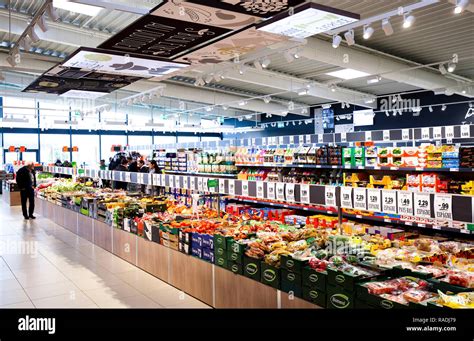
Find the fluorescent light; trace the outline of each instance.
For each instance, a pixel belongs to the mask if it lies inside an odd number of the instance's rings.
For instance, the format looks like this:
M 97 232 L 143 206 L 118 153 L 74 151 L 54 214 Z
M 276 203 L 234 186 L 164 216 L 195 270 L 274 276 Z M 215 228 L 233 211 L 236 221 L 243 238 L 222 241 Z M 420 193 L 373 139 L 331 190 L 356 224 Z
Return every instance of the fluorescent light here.
M 69 11 L 70 12 L 78 13 L 94 17 L 98 15 L 103 8 L 101 7 L 83 4 L 81 3 L 72 2 L 67 0 L 53 0 L 53 5 L 54 7 Z
M 322 107 L 323 109 L 327 109 L 331 108 L 331 104 L 323 104 Z
M 334 48 L 338 48 L 342 40 L 342 38 L 338 35 L 334 35 L 333 38 L 332 47 Z
M 415 21 L 415 17 L 413 15 L 407 14 L 408 15 L 404 15 L 403 28 L 408 28 L 412 26 Z
M 386 36 L 389 36 L 393 34 L 393 28 L 388 18 L 382 20 L 382 28 L 385 33 Z
M 240 105 L 238 106 L 243 106 L 247 105 L 247 101 L 243 100 L 238 103 Z
M 455 15 L 456 14 L 459 14 L 464 11 L 464 10 L 467 6 L 469 4 L 469 0 L 457 0 L 456 2 L 456 6 L 454 10 Z
M 371 84 L 378 83 L 381 79 L 381 77 L 379 76 L 375 76 L 377 77 L 370 78 L 367 80 L 367 84 Z
M 371 26 L 365 25 L 363 31 L 363 37 L 365 40 L 370 39 L 374 32 L 374 30 Z
M 307 89 L 301 89 L 303 90 L 299 90 L 298 93 L 299 96 L 303 96 L 308 94 L 309 90 Z
M 106 92 L 85 91 L 81 90 L 70 90 L 60 95 L 60 97 L 70 97 L 77 98 L 90 99 L 94 99 L 110 94 Z
M 369 74 L 364 72 L 348 68 L 344 69 L 327 73 L 326 74 L 326 75 L 347 80 L 363 77 L 369 76 Z
M 346 32 L 345 31 L 344 36 L 346 41 L 349 46 L 351 46 L 355 44 L 354 33 L 354 31 L 352 30 L 350 30 Z

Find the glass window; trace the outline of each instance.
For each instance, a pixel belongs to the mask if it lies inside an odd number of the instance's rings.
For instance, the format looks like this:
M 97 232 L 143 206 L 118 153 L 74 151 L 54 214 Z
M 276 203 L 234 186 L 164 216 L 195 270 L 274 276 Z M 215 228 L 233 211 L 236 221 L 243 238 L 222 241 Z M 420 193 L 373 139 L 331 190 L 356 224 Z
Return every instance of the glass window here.
M 8 130 L 5 130 L 4 137 L 4 144 L 5 148 L 7 148 L 11 146 L 17 147 L 24 146 L 28 149 L 38 149 L 38 135 L 36 134 L 26 134 L 12 133 L 8 133 Z
M 37 121 L 37 117 L 36 102 L 33 98 L 9 97 L 3 97 L 3 110 L 4 118 L 2 123 L 3 127 L 20 128 L 34 128 L 38 125 Z M 16 120 L 16 122 L 9 121 L 11 120 Z
M 175 144 L 176 142 L 176 137 L 174 136 L 161 136 L 155 135 L 154 138 L 154 142 L 153 144 L 161 145 L 168 144 Z
M 40 161 L 46 163 L 55 163 L 59 159 L 62 163 L 66 160 L 70 161 L 70 152 L 63 152 L 62 149 L 65 146 L 70 147 L 70 135 L 66 134 L 40 134 Z
M 106 160 L 106 164 L 108 164 L 108 159 L 113 156 L 117 153 L 111 150 L 113 144 L 114 145 L 118 145 L 125 146 L 127 142 L 126 136 L 124 135 L 102 135 L 101 138 L 101 158 Z
M 129 136 L 128 142 L 129 146 L 134 147 L 134 146 L 143 145 L 151 145 L 152 143 L 152 139 L 151 135 L 149 136 Z
M 178 136 L 178 143 L 186 143 L 199 142 L 199 136 Z
M 100 160 L 99 153 L 99 135 L 76 135 L 72 134 L 72 146 L 78 146 L 78 152 L 73 152 L 72 155 L 73 161 L 77 162 L 78 166 L 84 164 L 89 167 L 93 167 L 98 166 Z
M 222 140 L 218 137 L 212 137 L 206 136 L 202 136 L 201 139 L 201 141 L 219 141 Z

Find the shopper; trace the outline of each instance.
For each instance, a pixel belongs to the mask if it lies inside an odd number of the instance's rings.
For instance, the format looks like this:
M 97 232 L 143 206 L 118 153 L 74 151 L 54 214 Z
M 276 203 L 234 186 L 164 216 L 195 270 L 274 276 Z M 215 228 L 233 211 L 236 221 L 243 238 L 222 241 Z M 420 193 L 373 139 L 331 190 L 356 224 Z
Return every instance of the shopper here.
M 120 171 L 124 172 L 128 171 L 128 160 L 125 158 L 123 158 L 120 163 L 115 169 L 115 171 Z M 127 183 L 125 182 L 119 181 L 115 181 L 114 184 L 114 188 L 117 189 L 123 190 L 127 190 Z
M 133 159 L 130 157 L 128 157 L 129 166 L 128 167 L 128 171 L 131 172 L 138 172 L 138 166 L 137 161 Z
M 105 165 L 105 161 L 103 158 L 101 161 L 100 159 L 99 169 L 102 170 L 106 170 L 107 168 L 106 163 Z
M 151 160 L 149 163 L 149 173 L 152 174 L 157 174 L 159 173 L 159 169 L 156 161 L 155 160 Z M 149 185 L 148 188 L 148 194 L 152 195 L 156 195 L 157 194 L 156 187 Z
M 141 159 L 137 161 L 138 167 L 140 173 L 149 173 L 149 168 L 146 164 L 145 166 L 145 161 L 142 159 Z M 146 191 L 147 185 L 141 185 L 141 190 L 144 194 Z
M 34 202 L 34 189 L 36 186 L 36 177 L 34 169 L 34 163 L 30 162 L 23 167 L 19 169 L 16 175 L 16 182 L 20 190 L 21 201 L 22 211 L 25 220 L 31 219 L 35 219 L 34 212 L 35 203 Z M 29 206 L 27 211 L 27 201 L 29 201 Z

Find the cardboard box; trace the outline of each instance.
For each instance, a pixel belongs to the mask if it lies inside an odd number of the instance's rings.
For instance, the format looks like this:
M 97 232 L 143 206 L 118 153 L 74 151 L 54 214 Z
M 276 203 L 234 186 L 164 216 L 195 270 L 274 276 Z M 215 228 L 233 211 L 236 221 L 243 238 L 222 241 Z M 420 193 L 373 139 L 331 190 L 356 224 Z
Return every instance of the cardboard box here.
M 228 269 L 234 273 L 236 274 L 243 275 L 243 265 L 242 263 L 238 263 L 230 261 L 228 261 Z
M 228 268 L 228 260 L 224 257 L 215 257 L 215 264 L 219 266 L 224 268 Z
M 397 302 L 389 300 L 377 295 L 373 295 L 369 293 L 367 288 L 361 283 L 357 285 L 356 295 L 358 300 L 366 302 L 366 304 L 376 308 L 389 309 L 407 309 L 410 307 L 407 305 L 401 304 Z
M 302 278 L 301 274 L 289 271 L 286 269 L 281 269 L 281 290 L 286 291 L 284 292 L 290 293 L 292 292 L 295 296 L 303 298 L 302 297 Z
M 189 244 L 179 241 L 178 244 L 178 250 L 183 253 L 190 255 L 191 253 L 191 246 Z
M 220 247 L 216 247 L 215 249 L 214 247 L 214 253 L 216 257 L 226 257 L 227 259 L 227 254 L 226 250 Z
M 192 246 L 191 249 L 191 255 L 193 256 L 201 259 L 202 257 L 202 248 L 198 247 L 196 247 Z
M 233 262 L 235 262 L 241 264 L 243 263 L 243 255 L 238 253 L 237 253 L 227 250 L 227 259 Z
M 193 232 L 191 235 L 192 242 L 190 243 L 194 246 L 192 247 L 202 247 L 202 235 L 199 233 Z
M 202 234 L 202 246 L 203 248 L 214 249 L 214 240 L 212 235 L 204 234 Z
M 292 272 L 298 273 L 301 274 L 304 266 L 306 266 L 307 262 L 308 261 L 304 261 L 295 259 L 288 255 L 282 255 L 281 258 L 281 267 Z
M 171 242 L 179 242 L 178 235 L 169 234 L 169 233 L 163 231 L 159 231 L 161 240 L 162 239 L 167 240 Z
M 243 255 L 246 249 L 246 245 L 244 244 L 239 243 L 234 240 L 231 240 L 228 245 L 229 246 L 228 250 L 233 252 L 236 253 Z
M 279 289 L 280 287 L 281 276 L 279 268 L 272 266 L 262 261 L 261 264 L 261 282 L 274 288 Z
M 160 229 L 161 231 L 169 233 L 169 234 L 178 235 L 180 228 L 172 227 L 168 225 L 162 224 L 160 224 Z
M 178 232 L 178 236 L 179 240 L 180 241 L 187 244 L 191 244 L 191 233 L 189 232 L 184 232 L 180 229 Z
M 160 239 L 160 244 L 166 247 L 168 247 L 172 249 L 177 250 L 179 249 L 178 242 L 173 242 L 166 240 L 162 239 L 161 241 Z
M 353 276 L 349 274 L 339 271 L 328 268 L 327 271 L 328 275 L 327 280 L 327 284 L 338 285 L 344 288 L 345 290 L 354 291 L 356 290 L 356 284 L 371 279 L 377 276 L 368 277 L 358 276 Z
M 355 299 L 356 295 L 355 292 L 346 290 L 342 287 L 338 285 L 332 285 L 328 283 L 326 289 L 327 296 L 326 307 L 329 309 L 350 309 L 354 308 L 355 304 Z
M 322 291 L 317 289 L 304 286 L 303 287 L 303 299 L 324 308 L 326 307 L 326 302 L 327 296 L 326 298 L 326 293 Z
M 225 237 L 225 236 L 219 234 L 215 234 L 214 237 L 214 248 L 219 247 L 225 249 L 227 249 L 227 242 L 229 241 L 233 241 L 233 238 L 230 236 Z
M 313 289 L 317 289 L 324 292 L 326 289 L 326 285 L 328 274 L 326 271 L 322 272 L 317 271 L 307 266 L 303 268 L 302 277 L 302 285 Z
M 209 262 L 214 263 L 214 254 L 213 250 L 212 250 L 208 248 L 202 248 L 202 259 Z
M 244 256 L 243 271 L 245 277 L 251 278 L 255 280 L 260 281 L 261 277 L 261 260 Z

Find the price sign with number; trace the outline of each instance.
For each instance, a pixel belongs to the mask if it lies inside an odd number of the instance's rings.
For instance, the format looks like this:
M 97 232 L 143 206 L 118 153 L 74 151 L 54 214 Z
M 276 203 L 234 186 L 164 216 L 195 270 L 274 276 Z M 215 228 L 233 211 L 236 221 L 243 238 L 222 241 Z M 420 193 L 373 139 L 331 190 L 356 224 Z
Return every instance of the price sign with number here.
M 303 144 L 304 142 L 304 136 L 302 135 L 300 135 L 298 136 L 299 140 L 299 144 Z
M 342 132 L 341 135 L 341 142 L 347 142 L 347 136 L 346 132 Z
M 390 141 L 390 131 L 388 130 L 384 130 L 383 133 L 383 141 Z
M 413 192 L 411 192 L 399 191 L 397 195 L 398 197 L 398 214 L 403 215 L 413 215 Z
M 409 140 L 410 138 L 410 136 L 409 129 L 402 129 L 402 140 Z
M 189 189 L 188 184 L 188 176 L 184 176 L 183 179 L 183 186 L 185 189 Z
M 367 131 L 366 133 L 365 131 L 365 140 L 368 141 L 372 141 L 372 133 L 371 131 Z
M 190 189 L 192 190 L 196 190 L 196 177 L 192 176 L 191 178 L 190 176 Z
M 170 175 L 169 178 L 169 183 L 171 188 L 175 188 L 176 187 L 175 184 L 175 177 L 174 175 Z
M 311 142 L 311 135 L 305 135 L 305 143 L 310 144 Z
M 235 195 L 235 181 L 233 179 L 229 179 L 228 182 L 228 191 L 229 195 Z
M 277 200 L 281 201 L 285 201 L 285 183 L 276 183 L 276 196 Z
M 143 173 L 137 173 L 137 183 L 142 184 L 144 183 Z
M 452 210 L 452 196 L 448 194 L 435 194 L 434 205 L 435 217 L 439 219 L 444 219 L 451 220 L 453 219 Z
M 442 138 L 442 132 L 441 127 L 434 127 L 433 130 L 433 138 L 438 140 Z
M 446 126 L 445 129 L 445 137 L 448 139 L 453 139 L 454 137 L 454 127 L 452 126 Z
M 160 174 L 160 182 L 161 186 L 165 187 L 166 185 L 166 175 L 164 174 Z
M 381 202 L 381 191 L 378 189 L 367 189 L 367 195 L 368 199 L 367 202 L 367 206 L 368 210 L 377 212 L 381 212 L 382 211 Z
M 325 205 L 327 206 L 331 206 L 335 207 L 336 205 L 336 187 L 334 186 L 325 186 Z
M 309 204 L 310 202 L 310 185 L 308 184 L 301 184 L 300 187 L 300 199 L 301 203 Z
M 131 182 L 131 173 L 129 172 L 125 172 L 125 181 L 129 183 Z
M 252 138 L 251 141 L 252 142 L 251 145 L 254 146 L 256 145 L 256 139 L 254 138 Z
M 226 180 L 222 179 L 217 180 L 219 181 L 219 193 L 224 194 L 225 192 L 225 181 Z
M 241 181 L 242 187 L 242 196 L 248 196 L 249 194 L 248 195 L 249 191 L 249 188 L 248 181 Z
M 267 182 L 267 198 L 270 200 L 275 200 L 275 183 L 273 182 Z
M 415 216 L 425 218 L 431 218 L 431 197 L 429 193 L 414 193 L 414 200 Z
M 324 135 L 322 134 L 318 134 L 318 143 L 323 143 L 324 141 Z
M 461 128 L 461 138 L 470 138 L 470 125 L 462 125 Z
M 294 136 L 289 136 L 289 144 L 294 144 Z
M 286 200 L 289 202 L 294 202 L 295 200 L 295 184 L 293 183 L 287 183 L 285 189 Z
M 267 143 L 267 138 L 266 137 L 262 137 L 262 144 L 264 147 Z
M 284 144 L 284 138 L 285 137 L 281 136 L 279 138 L 279 143 L 280 145 Z
M 353 203 L 352 195 L 353 191 L 353 188 L 352 187 L 348 187 L 344 186 L 342 187 L 341 188 L 341 207 L 343 208 L 347 208 L 351 209 L 354 208 Z
M 198 187 L 198 191 L 204 191 L 203 184 L 203 179 L 202 177 L 198 177 L 197 181 Z
M 356 209 L 367 210 L 366 190 L 365 188 L 354 188 L 354 208 Z
M 262 199 L 264 198 L 264 182 L 262 181 L 257 181 L 256 184 L 256 189 L 257 193 L 256 194 L 257 198 Z
M 397 214 L 397 191 L 389 190 L 382 190 L 382 210 L 384 213 L 393 214 Z

